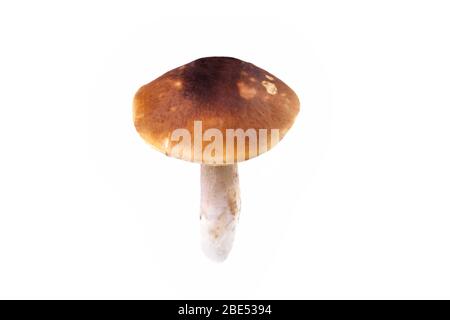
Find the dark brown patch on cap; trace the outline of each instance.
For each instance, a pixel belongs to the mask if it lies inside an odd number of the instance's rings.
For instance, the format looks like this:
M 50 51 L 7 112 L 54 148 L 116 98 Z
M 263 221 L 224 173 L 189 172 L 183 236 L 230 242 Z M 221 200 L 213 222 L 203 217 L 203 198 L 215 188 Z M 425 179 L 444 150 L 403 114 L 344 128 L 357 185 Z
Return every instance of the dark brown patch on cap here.
M 219 101 L 225 94 L 229 96 L 236 96 L 237 92 L 230 84 L 235 84 L 238 80 L 240 75 L 237 73 L 232 71 L 236 69 L 240 63 L 239 59 L 229 58 L 211 57 L 213 58 L 202 58 L 194 61 L 187 65 L 187 68 L 183 68 L 180 77 L 181 81 L 185 84 L 184 96 L 195 101 L 196 102 L 195 106 L 198 106 L 206 104 L 211 101 Z

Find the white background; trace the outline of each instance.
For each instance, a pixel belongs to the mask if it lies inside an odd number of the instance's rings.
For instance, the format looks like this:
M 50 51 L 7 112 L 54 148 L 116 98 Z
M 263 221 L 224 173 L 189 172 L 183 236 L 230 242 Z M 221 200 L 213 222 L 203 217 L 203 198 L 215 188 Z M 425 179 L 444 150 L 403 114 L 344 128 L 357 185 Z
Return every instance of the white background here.
M 0 9 L 0 298 L 437 298 L 450 298 L 450 127 L 450 21 L 447 1 L 271 1 L 166 1 L 162 2 L 138 1 L 2 1 Z M 145 145 L 133 129 L 130 103 L 138 87 L 171 69 L 202 56 L 226 55 L 249 61 L 280 77 L 299 94 L 302 105 L 296 124 L 282 142 L 270 152 L 241 165 L 242 213 L 235 245 L 229 259 L 223 264 L 212 263 L 203 256 L 198 240 L 199 166 L 166 157 Z

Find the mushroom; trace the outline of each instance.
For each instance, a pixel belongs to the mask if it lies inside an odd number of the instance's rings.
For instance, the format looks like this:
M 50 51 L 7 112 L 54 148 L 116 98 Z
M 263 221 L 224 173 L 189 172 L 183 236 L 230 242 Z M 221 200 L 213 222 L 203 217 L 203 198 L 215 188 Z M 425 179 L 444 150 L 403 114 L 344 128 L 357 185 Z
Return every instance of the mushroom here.
M 231 249 L 240 212 L 240 195 L 237 163 L 257 156 L 272 148 L 286 133 L 293 123 L 299 111 L 300 103 L 294 91 L 272 74 L 250 63 L 228 57 L 209 57 L 196 60 L 168 72 L 140 88 L 135 95 L 133 106 L 133 116 L 136 129 L 142 138 L 153 147 L 169 156 L 201 164 L 201 206 L 200 213 L 202 248 L 206 255 L 214 261 L 224 261 Z

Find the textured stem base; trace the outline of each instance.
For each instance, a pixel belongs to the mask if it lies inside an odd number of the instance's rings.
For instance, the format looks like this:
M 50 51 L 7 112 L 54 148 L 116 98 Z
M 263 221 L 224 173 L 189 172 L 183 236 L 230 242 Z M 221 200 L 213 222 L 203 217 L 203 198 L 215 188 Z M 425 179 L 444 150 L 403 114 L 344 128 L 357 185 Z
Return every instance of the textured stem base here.
M 201 226 L 202 248 L 205 254 L 211 259 L 215 261 L 224 261 L 227 257 L 232 247 L 234 238 L 236 225 L 239 217 L 240 207 L 239 181 L 238 174 L 237 165 L 215 166 L 201 165 L 201 205 L 200 220 Z

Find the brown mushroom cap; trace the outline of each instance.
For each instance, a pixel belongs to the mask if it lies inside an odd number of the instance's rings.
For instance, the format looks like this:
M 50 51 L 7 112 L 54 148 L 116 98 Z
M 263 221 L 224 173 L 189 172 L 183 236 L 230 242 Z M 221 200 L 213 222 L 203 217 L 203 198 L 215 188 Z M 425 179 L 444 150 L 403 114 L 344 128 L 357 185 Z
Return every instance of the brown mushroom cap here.
M 272 148 L 278 141 L 270 141 L 271 130 L 278 129 L 280 141 L 292 125 L 299 111 L 300 103 L 294 91 L 272 74 L 251 64 L 234 58 L 224 57 L 208 57 L 199 59 L 172 70 L 140 88 L 134 98 L 133 114 L 135 127 L 144 140 L 165 154 L 185 160 L 209 164 L 231 164 L 254 157 Z M 194 121 L 201 121 L 202 132 L 214 128 L 220 130 L 224 138 L 223 149 L 223 163 L 217 163 L 211 156 L 194 157 Z M 267 129 L 269 140 L 266 149 L 258 147 L 257 154 L 250 152 L 248 146 L 243 150 L 238 150 L 234 147 L 234 155 L 226 151 L 225 140 L 227 129 L 254 129 L 258 134 L 260 129 Z M 180 150 L 180 146 L 173 148 L 179 143 L 172 140 L 172 133 L 179 128 L 186 128 L 192 135 L 191 150 Z M 203 141 L 201 151 L 205 151 L 209 141 Z

